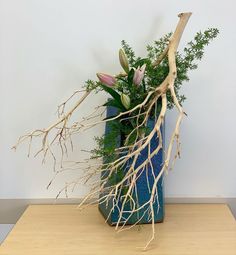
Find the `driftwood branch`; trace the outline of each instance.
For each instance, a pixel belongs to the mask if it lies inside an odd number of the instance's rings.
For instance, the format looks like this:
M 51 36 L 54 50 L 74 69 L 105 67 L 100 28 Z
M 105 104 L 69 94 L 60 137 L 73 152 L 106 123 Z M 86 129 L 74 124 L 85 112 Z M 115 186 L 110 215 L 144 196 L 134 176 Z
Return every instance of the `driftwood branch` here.
M 116 224 L 116 229 L 120 231 L 124 230 L 128 219 L 124 220 L 123 215 L 125 211 L 125 205 L 128 200 L 132 204 L 130 214 L 140 212 L 143 208 L 147 208 L 146 212 L 150 217 L 150 221 L 152 224 L 152 234 L 144 248 L 145 250 L 155 237 L 154 214 L 154 202 L 158 197 L 157 184 L 164 172 L 169 170 L 174 143 L 177 143 L 175 155 L 180 156 L 180 145 L 179 138 L 180 126 L 184 113 L 182 106 L 179 104 L 174 87 L 175 80 L 177 76 L 176 59 L 176 52 L 182 35 L 186 25 L 192 13 L 181 13 L 179 16 L 179 21 L 175 30 L 169 41 L 168 46 L 153 64 L 154 67 L 158 66 L 166 56 L 168 58 L 169 68 L 169 72 L 167 76 L 160 86 L 150 91 L 143 102 L 131 109 L 120 113 L 114 118 L 94 121 L 91 116 L 85 118 L 80 122 L 76 122 L 69 126 L 69 120 L 82 103 L 89 95 L 91 91 L 86 91 L 81 98 L 67 113 L 63 113 L 58 120 L 47 128 L 40 130 L 36 130 L 24 136 L 20 137 L 17 143 L 14 147 L 16 149 L 20 143 L 28 139 L 30 144 L 33 138 L 38 137 L 42 138 L 42 146 L 37 153 L 43 152 L 44 157 L 49 153 L 53 155 L 51 145 L 59 143 L 63 151 L 65 142 L 74 134 L 103 123 L 129 115 L 142 109 L 145 109 L 142 115 L 138 114 L 134 117 L 139 124 L 140 116 L 144 117 L 141 125 L 146 125 L 148 120 L 149 115 L 157 100 L 161 100 L 161 110 L 159 115 L 156 120 L 153 130 L 148 134 L 138 139 L 130 146 L 125 146 L 116 149 L 118 154 L 122 151 L 126 153 L 119 157 L 113 162 L 105 163 L 100 159 L 82 162 L 75 162 L 69 169 L 81 169 L 85 170 L 84 176 L 78 180 L 68 183 L 60 192 L 67 191 L 69 187 L 74 187 L 79 184 L 89 183 L 91 187 L 91 191 L 85 196 L 79 207 L 81 207 L 95 197 L 96 202 L 108 204 L 108 201 L 112 201 L 112 209 L 119 208 L 119 218 Z M 170 141 L 166 149 L 165 158 L 164 163 L 159 173 L 154 180 L 154 184 L 150 189 L 150 198 L 144 205 L 137 205 L 135 201 L 136 189 L 136 183 L 140 175 L 146 171 L 148 165 L 152 165 L 152 159 L 163 147 L 161 129 L 167 109 L 167 93 L 169 91 L 178 114 L 175 127 L 170 138 Z M 148 157 L 141 165 L 136 166 L 137 159 L 141 151 L 145 148 L 150 148 L 150 142 L 155 135 L 157 135 L 159 142 L 152 153 L 149 149 Z M 127 164 L 132 158 L 132 162 L 126 171 L 124 178 L 116 184 L 108 186 L 110 176 L 114 173 L 121 167 Z M 108 176 L 99 181 L 94 181 L 94 177 L 99 176 L 104 170 L 109 172 Z M 55 132 L 53 139 L 49 141 L 48 137 L 54 130 Z M 124 187 L 128 188 L 126 194 L 122 195 L 121 191 Z M 97 199 L 99 193 L 104 193 L 105 195 Z M 118 206 L 118 201 L 122 201 L 121 207 Z M 139 130 L 140 126 L 136 126 L 135 131 Z M 137 223 L 127 228 L 133 228 Z M 116 76 L 123 76 L 126 74 L 119 74 Z M 95 109 L 96 116 L 100 116 Z

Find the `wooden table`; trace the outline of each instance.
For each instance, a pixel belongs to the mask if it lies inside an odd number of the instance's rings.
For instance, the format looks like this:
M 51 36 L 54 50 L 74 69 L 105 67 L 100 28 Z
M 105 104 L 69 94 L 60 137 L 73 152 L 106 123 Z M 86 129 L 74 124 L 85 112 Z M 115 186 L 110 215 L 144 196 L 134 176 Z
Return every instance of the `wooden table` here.
M 0 255 L 81 255 L 79 254 L 114 255 L 150 254 L 173 255 L 200 255 L 204 254 L 209 255 L 236 255 L 236 222 L 229 209 L 226 205 L 220 204 L 175 204 L 166 206 L 166 217 L 164 223 L 156 224 L 156 239 L 149 247 L 148 251 L 143 252 L 141 248 L 149 238 L 151 231 L 150 225 L 138 226 L 133 229 L 119 233 L 114 232 L 114 228 L 107 225 L 95 206 L 86 209 L 81 211 L 76 208 L 76 205 L 30 205 L 0 248 Z

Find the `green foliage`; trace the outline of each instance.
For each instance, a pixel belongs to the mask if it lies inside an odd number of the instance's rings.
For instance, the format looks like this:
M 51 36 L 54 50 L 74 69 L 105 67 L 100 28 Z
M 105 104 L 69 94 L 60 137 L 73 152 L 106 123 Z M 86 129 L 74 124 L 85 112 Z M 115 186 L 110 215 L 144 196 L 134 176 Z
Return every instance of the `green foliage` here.
M 152 44 L 147 46 L 147 55 L 145 58 L 137 57 L 131 46 L 130 46 L 123 40 L 121 44 L 130 65 L 129 72 L 125 77 L 123 76 L 117 77 L 117 82 L 115 86 L 111 88 L 106 86 L 100 82 L 96 82 L 89 80 L 86 83 L 86 88 L 89 90 L 93 89 L 97 91 L 103 90 L 112 96 L 103 106 L 112 106 L 117 108 L 117 112 L 125 112 L 126 110 L 121 101 L 120 96 L 121 93 L 125 93 L 130 98 L 131 104 L 130 109 L 143 102 L 149 91 L 159 86 L 164 80 L 168 74 L 169 71 L 168 60 L 166 56 L 159 65 L 155 67 L 152 64 L 162 53 L 167 46 L 171 37 L 172 33 L 168 33 L 157 41 Z M 148 132 L 147 128 L 142 126 L 135 132 L 133 132 L 131 136 L 130 133 L 144 120 L 141 116 L 138 122 L 131 118 L 138 113 L 134 112 L 128 116 L 132 119 L 127 120 L 125 115 L 118 119 L 114 120 L 108 122 L 109 132 L 104 136 L 94 138 L 97 143 L 97 148 L 93 150 L 93 157 L 103 157 L 106 162 L 112 162 L 119 156 L 116 152 L 116 148 L 121 146 L 129 134 L 130 138 L 126 142 L 129 144 L 133 144 L 136 138 L 140 136 L 144 132 Z M 177 77 L 174 84 L 177 97 L 181 105 L 186 98 L 186 97 L 180 93 L 181 86 L 184 82 L 189 81 L 189 71 L 196 69 L 198 66 L 198 61 L 201 60 L 204 54 L 205 47 L 216 37 L 219 32 L 217 28 L 210 28 L 205 31 L 196 33 L 192 41 L 189 42 L 183 50 L 183 52 L 176 52 L 176 57 Z M 133 81 L 135 70 L 145 64 L 146 65 L 145 74 L 140 85 L 135 85 Z M 158 101 L 150 114 L 150 118 L 154 118 L 159 113 L 161 106 L 161 102 Z M 120 169 L 115 175 L 110 178 L 111 184 L 123 177 Z M 170 94 L 167 94 L 168 104 L 169 109 L 173 108 L 173 102 Z
M 170 38 L 172 34 L 173 33 L 169 33 L 165 35 L 157 41 L 156 42 L 155 40 L 153 45 L 147 45 L 147 54 L 148 58 L 152 61 L 155 61 L 162 53 L 167 46 L 169 42 Z
M 184 49 L 183 53 L 177 52 L 176 55 L 177 77 L 175 81 L 175 91 L 178 99 L 181 105 L 186 98 L 184 95 L 180 95 L 180 90 L 183 82 L 189 81 L 188 71 L 198 68 L 197 60 L 201 60 L 203 56 L 205 47 L 216 37 L 219 32 L 219 30 L 215 28 L 210 28 L 205 31 L 197 33 L 192 41 L 190 41 Z M 168 74 L 169 70 L 168 61 L 166 57 L 160 64 L 156 69 L 149 65 L 147 69 L 148 84 L 149 84 L 153 87 L 159 86 Z M 171 32 L 157 41 L 155 41 L 153 45 L 148 45 L 147 47 L 148 57 L 151 61 L 155 61 L 160 55 L 168 44 L 168 42 L 171 36 Z M 166 95 L 168 96 L 168 108 L 170 109 L 174 106 L 170 95 Z
M 105 135 L 101 137 L 95 137 L 95 142 L 96 142 L 98 146 L 92 152 L 94 158 L 99 157 L 103 157 L 105 161 L 112 160 L 116 159 L 115 158 L 115 156 L 114 151 L 117 146 L 118 136 L 119 138 L 120 133 L 119 126 L 119 122 L 115 121 L 109 121 L 108 124 L 110 132 L 107 133 L 105 137 Z

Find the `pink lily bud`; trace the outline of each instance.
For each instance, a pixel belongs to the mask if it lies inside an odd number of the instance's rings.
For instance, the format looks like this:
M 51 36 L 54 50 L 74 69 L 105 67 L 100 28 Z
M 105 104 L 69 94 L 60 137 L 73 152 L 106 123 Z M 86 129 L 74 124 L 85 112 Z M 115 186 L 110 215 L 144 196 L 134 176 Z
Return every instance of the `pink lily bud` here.
M 107 86 L 112 87 L 116 84 L 116 78 L 113 76 L 107 74 L 101 73 L 97 73 L 97 76 L 101 83 L 102 83 Z
M 133 82 L 135 85 L 139 86 L 142 81 L 143 80 L 146 66 L 146 64 L 143 64 L 142 67 L 138 67 L 135 71 L 134 73 Z

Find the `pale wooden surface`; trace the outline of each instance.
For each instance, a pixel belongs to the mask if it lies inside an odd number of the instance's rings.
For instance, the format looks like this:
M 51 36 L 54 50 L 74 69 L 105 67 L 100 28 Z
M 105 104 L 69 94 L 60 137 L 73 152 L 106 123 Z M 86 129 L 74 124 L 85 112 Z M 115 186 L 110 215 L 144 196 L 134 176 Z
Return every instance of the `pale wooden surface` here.
M 164 223 L 156 224 L 156 239 L 150 246 L 148 251 L 144 252 L 138 247 L 144 245 L 150 234 L 150 226 L 146 225 L 142 227 L 116 234 L 114 228 L 105 224 L 103 219 L 96 207 L 90 207 L 82 211 L 78 210 L 75 205 L 30 205 L 0 248 L 0 255 L 81 255 L 79 254 L 113 255 L 117 254 L 122 255 L 142 254 L 181 255 L 200 255 L 204 254 L 209 255 L 236 255 L 236 222 L 229 209 L 226 205 L 206 204 L 195 204 L 181 205 L 177 205 L 166 205 L 166 217 Z

